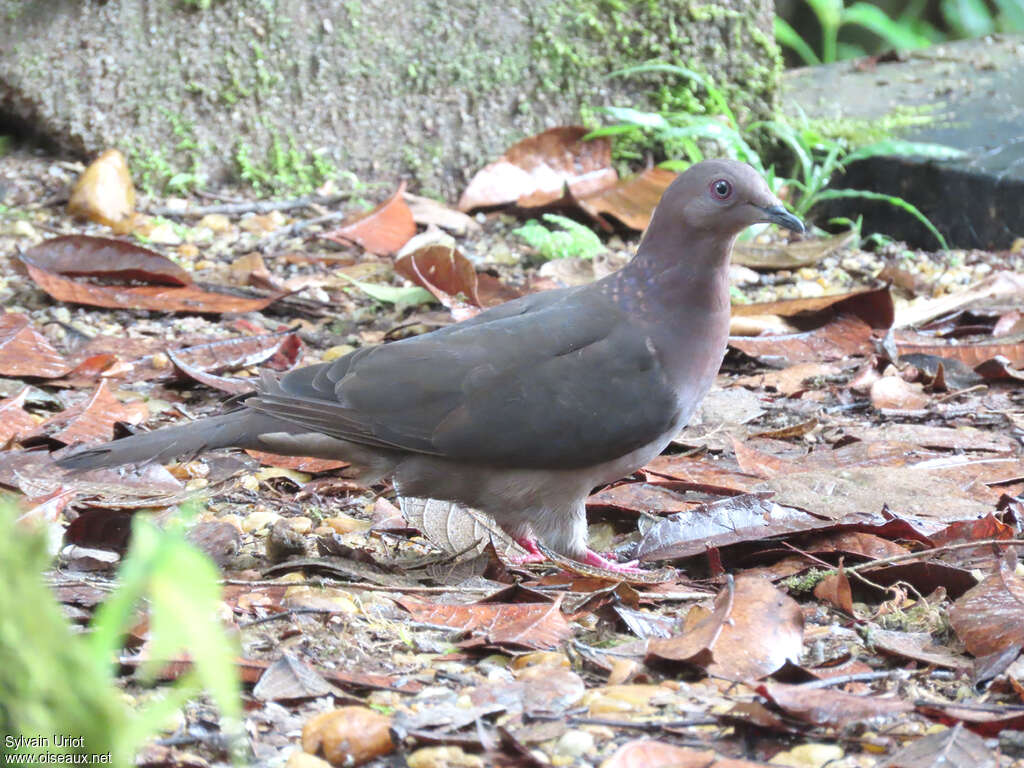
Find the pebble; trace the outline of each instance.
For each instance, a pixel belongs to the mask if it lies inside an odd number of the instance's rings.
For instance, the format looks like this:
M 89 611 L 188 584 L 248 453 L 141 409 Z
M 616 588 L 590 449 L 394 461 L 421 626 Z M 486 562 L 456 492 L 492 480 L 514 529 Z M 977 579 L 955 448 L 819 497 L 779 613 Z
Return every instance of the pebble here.
M 242 527 L 244 532 L 251 533 L 262 530 L 270 526 L 280 518 L 280 514 L 267 510 L 259 510 L 251 513 L 244 518 L 242 522 Z
M 371 527 L 371 522 L 354 518 L 344 514 L 340 514 L 336 516 L 322 520 L 324 525 L 329 526 L 336 533 L 342 534 L 365 531 Z
M 801 280 L 796 283 L 796 290 L 799 296 L 805 298 L 813 298 L 820 297 L 825 295 L 825 288 L 816 280 Z
M 568 730 L 558 740 L 554 749 L 555 754 L 576 758 L 579 758 L 594 751 L 595 747 L 595 738 L 592 734 L 582 730 Z

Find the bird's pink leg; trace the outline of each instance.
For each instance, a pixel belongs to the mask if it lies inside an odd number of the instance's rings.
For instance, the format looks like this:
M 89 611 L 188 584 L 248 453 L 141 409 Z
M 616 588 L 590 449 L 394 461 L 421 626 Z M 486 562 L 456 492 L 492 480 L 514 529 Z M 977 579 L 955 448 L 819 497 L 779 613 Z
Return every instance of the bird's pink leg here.
M 639 561 L 635 560 L 621 563 L 608 559 L 592 550 L 587 549 L 581 561 L 585 564 L 611 571 L 622 573 L 644 573 L 643 569 L 636 567 Z
M 513 564 L 521 564 L 545 562 L 547 559 L 540 551 L 537 545 L 537 539 L 530 535 L 526 535 L 515 538 L 516 543 L 528 553 L 523 556 L 513 556 L 509 557 L 509 561 Z

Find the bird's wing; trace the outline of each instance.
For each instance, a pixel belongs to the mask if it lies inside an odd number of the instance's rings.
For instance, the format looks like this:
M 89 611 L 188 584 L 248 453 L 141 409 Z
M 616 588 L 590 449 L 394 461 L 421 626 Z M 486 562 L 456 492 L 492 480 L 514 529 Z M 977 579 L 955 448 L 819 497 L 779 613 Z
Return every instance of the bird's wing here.
M 596 291 L 569 289 L 538 294 L 500 306 L 467 321 L 436 332 L 377 347 L 364 348 L 334 362 L 300 369 L 271 384 L 245 404 L 303 428 L 371 446 L 437 455 L 469 462 L 521 468 L 577 468 L 618 458 L 666 433 L 678 411 L 677 400 L 645 331 Z

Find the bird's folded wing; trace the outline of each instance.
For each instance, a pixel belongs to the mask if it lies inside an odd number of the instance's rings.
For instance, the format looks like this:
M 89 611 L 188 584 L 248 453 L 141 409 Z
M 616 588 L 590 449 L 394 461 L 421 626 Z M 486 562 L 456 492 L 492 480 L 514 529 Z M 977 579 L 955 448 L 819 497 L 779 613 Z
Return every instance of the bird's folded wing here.
M 374 447 L 431 454 L 474 463 L 523 468 L 579 468 L 618 458 L 658 438 L 670 428 L 677 411 L 677 400 L 645 331 L 595 291 L 573 289 L 532 296 L 490 310 L 469 321 L 431 334 L 357 351 L 333 363 L 299 369 L 276 383 L 267 383 L 260 394 L 245 404 L 302 428 Z

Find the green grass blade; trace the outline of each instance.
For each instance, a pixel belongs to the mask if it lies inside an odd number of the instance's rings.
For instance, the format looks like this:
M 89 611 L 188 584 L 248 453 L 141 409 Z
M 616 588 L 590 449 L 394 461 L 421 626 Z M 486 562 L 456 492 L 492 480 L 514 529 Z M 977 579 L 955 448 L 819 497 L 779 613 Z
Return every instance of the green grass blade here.
M 892 47 L 900 49 L 913 49 L 927 46 L 930 42 L 926 37 L 914 33 L 909 27 L 901 25 L 889 17 L 886 13 L 876 6 L 863 2 L 857 2 L 844 10 L 842 16 L 843 23 L 856 25 L 866 28 L 881 38 Z
M 918 157 L 934 160 L 951 160 L 963 157 L 966 153 L 956 148 L 941 144 L 925 142 L 916 142 L 892 139 L 885 140 L 860 147 L 842 158 L 845 165 L 855 161 L 877 156 Z
M 789 23 L 780 17 L 774 16 L 774 34 L 776 42 L 793 50 L 807 66 L 819 65 L 822 61 L 813 50 L 803 39 Z
M 843 198 L 858 198 L 885 202 L 902 209 L 914 216 L 938 241 L 942 250 L 950 250 L 944 237 L 924 214 L 915 206 L 903 199 L 895 196 L 864 190 L 842 189 L 832 189 L 820 192 L 817 196 L 816 201 Z

